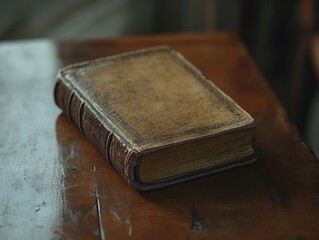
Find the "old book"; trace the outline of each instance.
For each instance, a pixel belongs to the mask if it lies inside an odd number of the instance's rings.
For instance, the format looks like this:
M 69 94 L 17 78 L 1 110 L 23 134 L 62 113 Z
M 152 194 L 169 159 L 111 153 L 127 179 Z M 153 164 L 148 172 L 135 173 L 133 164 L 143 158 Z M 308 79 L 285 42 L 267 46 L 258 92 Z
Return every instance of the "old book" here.
M 200 72 L 179 53 L 168 47 L 156 47 L 72 65 L 64 68 L 59 71 L 55 88 L 55 99 L 57 104 L 67 116 L 120 174 L 129 185 L 138 190 L 154 189 L 248 163 L 254 161 L 255 157 L 251 142 L 254 126 L 254 119 L 211 82 L 206 79 Z

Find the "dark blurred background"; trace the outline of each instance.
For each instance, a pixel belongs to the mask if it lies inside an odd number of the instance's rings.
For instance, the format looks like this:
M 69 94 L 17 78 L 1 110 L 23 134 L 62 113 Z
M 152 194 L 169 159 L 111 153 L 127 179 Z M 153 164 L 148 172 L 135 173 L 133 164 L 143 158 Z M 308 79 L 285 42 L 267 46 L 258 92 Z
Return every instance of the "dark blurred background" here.
M 316 0 L 210 0 L 68 0 L 27 0 L 0 0 L 0 41 L 41 38 L 65 39 L 106 37 L 184 32 L 200 32 L 229 30 L 237 32 L 243 42 L 255 60 L 260 69 L 288 112 L 288 116 L 297 126 L 301 134 L 301 138 L 311 145 L 318 157 L 319 153 L 319 95 L 318 91 L 319 77 L 319 52 L 318 5 Z

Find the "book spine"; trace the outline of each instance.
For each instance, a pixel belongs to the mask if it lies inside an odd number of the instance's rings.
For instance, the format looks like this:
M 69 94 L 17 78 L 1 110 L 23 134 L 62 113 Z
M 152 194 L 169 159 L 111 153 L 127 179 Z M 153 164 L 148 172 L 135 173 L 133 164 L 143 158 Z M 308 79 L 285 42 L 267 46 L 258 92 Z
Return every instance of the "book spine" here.
M 80 97 L 76 91 L 63 82 L 62 77 L 57 80 L 55 87 L 54 94 L 56 104 L 61 108 L 66 116 L 97 149 L 112 166 L 116 169 L 126 182 L 134 188 L 139 190 L 139 185 L 136 180 L 134 172 L 134 167 L 136 166 L 138 159 L 138 154 L 127 147 L 114 133 L 111 129 L 101 122 L 101 120 L 94 112 L 84 99 Z

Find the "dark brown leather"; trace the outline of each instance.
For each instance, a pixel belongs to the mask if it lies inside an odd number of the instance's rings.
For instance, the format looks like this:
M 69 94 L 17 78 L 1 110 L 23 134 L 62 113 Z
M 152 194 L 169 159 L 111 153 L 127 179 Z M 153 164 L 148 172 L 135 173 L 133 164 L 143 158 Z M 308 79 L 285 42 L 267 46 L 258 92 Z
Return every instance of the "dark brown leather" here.
M 160 182 L 150 184 L 141 182 L 137 173 L 139 160 L 142 156 L 151 152 L 174 145 L 193 141 L 243 129 L 250 129 L 254 127 L 254 119 L 213 84 L 205 79 L 201 73 L 178 53 L 168 47 L 158 47 L 72 65 L 61 70 L 59 74 L 55 89 L 55 95 L 56 103 L 77 127 L 96 147 L 121 175 L 127 183 L 137 190 L 145 190 L 158 188 L 251 162 L 256 158 L 253 152 L 248 155 L 227 164 L 222 163 L 210 169 L 198 170 L 176 176 Z M 150 102 L 155 94 L 155 103 Z

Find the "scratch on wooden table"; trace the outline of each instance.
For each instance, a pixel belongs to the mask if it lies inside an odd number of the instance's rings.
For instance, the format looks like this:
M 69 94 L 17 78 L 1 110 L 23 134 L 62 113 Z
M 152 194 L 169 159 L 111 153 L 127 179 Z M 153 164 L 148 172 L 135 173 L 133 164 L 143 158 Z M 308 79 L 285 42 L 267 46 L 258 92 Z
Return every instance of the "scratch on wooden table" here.
M 117 213 L 117 212 L 111 209 L 110 211 L 113 215 L 118 221 L 122 221 L 118 214 Z
M 124 223 L 124 221 L 123 221 L 117 213 L 117 212 L 111 209 L 110 211 L 115 218 L 117 220 L 121 222 L 121 223 L 126 225 L 128 229 L 128 235 L 131 236 L 132 234 L 133 228 L 132 223 L 130 218 L 127 218 Z
M 102 221 L 102 217 L 100 204 L 98 191 L 97 188 L 95 172 L 96 174 L 96 167 L 94 163 L 93 167 L 94 175 L 95 196 L 96 203 L 96 207 L 98 219 L 98 226 L 100 238 L 101 240 L 105 240 L 105 234 L 103 228 Z
M 102 224 L 102 218 L 100 205 L 98 191 L 97 193 L 97 189 L 95 189 L 96 202 L 97 212 L 98 220 L 99 232 L 100 238 L 101 240 L 105 240 L 105 235 Z
M 126 219 L 125 223 L 128 227 L 128 235 L 131 236 L 132 234 L 132 224 L 130 218 L 129 218 L 127 219 Z
M 195 206 L 195 204 L 192 204 L 191 209 L 191 227 L 193 230 L 200 231 L 202 230 L 202 220 L 197 213 Z

